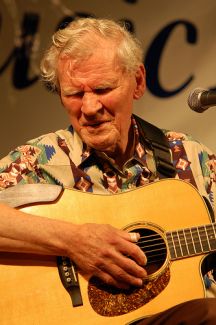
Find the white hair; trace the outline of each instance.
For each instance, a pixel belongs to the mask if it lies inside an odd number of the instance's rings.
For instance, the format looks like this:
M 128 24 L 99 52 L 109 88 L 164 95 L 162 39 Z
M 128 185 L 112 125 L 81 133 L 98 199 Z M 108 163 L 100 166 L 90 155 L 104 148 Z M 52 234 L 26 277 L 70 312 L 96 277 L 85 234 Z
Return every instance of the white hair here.
M 82 18 L 69 23 L 65 29 L 60 29 L 56 32 L 54 34 L 52 38 L 52 44 L 45 53 L 40 66 L 43 80 L 48 84 L 50 89 L 54 91 L 58 89 L 57 65 L 59 57 L 64 55 L 72 57 L 75 60 L 79 61 L 87 58 L 94 53 L 94 49 L 99 46 L 98 37 L 107 40 L 113 41 L 116 48 L 116 56 L 123 70 L 130 73 L 135 72 L 142 62 L 143 56 L 142 48 L 140 42 L 124 27 L 110 19 Z

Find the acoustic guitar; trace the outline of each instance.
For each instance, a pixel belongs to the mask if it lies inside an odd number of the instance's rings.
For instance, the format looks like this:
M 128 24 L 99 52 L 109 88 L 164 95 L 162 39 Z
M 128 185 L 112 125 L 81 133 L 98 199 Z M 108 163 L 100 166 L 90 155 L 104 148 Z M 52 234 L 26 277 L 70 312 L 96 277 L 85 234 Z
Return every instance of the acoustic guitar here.
M 144 316 L 148 316 L 166 309 L 181 302 L 205 296 L 205 290 L 201 272 L 201 264 L 206 254 L 216 250 L 216 224 L 210 222 L 209 212 L 203 199 L 193 186 L 183 181 L 172 179 L 165 179 L 134 190 L 114 195 L 102 195 L 92 194 L 66 189 L 52 202 L 29 205 L 21 209 L 25 212 L 77 223 L 107 223 L 127 231 L 139 231 L 141 238 L 137 244 L 144 250 L 148 259 L 147 267 L 148 277 L 145 281 L 142 288 L 132 288 L 128 290 L 123 290 L 107 287 L 97 279 L 92 279 L 88 281 L 78 274 L 73 262 L 66 257 L 61 257 L 37 256 L 26 254 L 0 253 L 0 325 L 57 325 L 61 324 L 68 325 L 106 325 L 110 324 L 115 325 L 128 324 Z

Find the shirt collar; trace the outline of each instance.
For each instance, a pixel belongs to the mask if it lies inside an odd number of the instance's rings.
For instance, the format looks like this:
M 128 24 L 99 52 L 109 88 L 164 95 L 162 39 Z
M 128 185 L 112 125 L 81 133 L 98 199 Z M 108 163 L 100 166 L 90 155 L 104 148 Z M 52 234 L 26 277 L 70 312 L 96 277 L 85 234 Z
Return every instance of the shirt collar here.
M 140 134 L 137 123 L 136 122 L 134 117 L 132 115 L 131 119 L 131 123 L 133 127 L 134 133 L 134 153 L 132 157 L 126 162 L 125 163 L 123 167 L 123 170 L 121 171 L 118 166 L 113 159 L 109 157 L 106 153 L 98 151 L 88 146 L 84 143 L 83 144 L 83 148 L 81 156 L 81 162 L 78 167 L 84 168 L 89 167 L 94 164 L 95 164 L 95 159 L 102 161 L 108 165 L 116 170 L 120 174 L 124 177 L 124 170 L 128 164 L 132 163 L 135 159 L 139 164 L 144 165 L 145 160 L 144 157 L 146 152 L 144 147 L 141 143 L 140 138 Z

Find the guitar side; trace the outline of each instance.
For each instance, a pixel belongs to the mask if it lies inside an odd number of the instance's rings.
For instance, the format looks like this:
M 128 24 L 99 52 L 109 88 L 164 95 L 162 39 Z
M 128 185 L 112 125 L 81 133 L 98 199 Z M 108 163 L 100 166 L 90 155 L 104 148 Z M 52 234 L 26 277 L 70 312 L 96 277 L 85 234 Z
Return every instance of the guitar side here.
M 125 324 L 140 317 L 150 315 L 168 308 L 178 303 L 195 298 L 204 297 L 205 293 L 203 283 L 201 279 L 200 265 L 203 255 L 174 261 L 170 265 L 171 274 L 169 282 L 165 289 L 157 296 L 142 307 L 125 315 L 110 317 L 101 316 L 93 310 L 89 302 L 88 291 L 88 282 L 79 275 L 80 284 L 83 301 L 83 306 L 73 308 L 68 294 L 61 283 L 55 263 L 55 257 L 38 257 L 23 255 L 0 253 L 0 288 L 1 296 L 0 307 L 3 312 L 1 316 L 1 325 L 26 324 L 44 325 L 48 323 L 53 325 L 63 323 L 67 325 L 72 324 L 88 324 L 92 325 L 107 324 Z M 201 225 L 211 222 L 205 203 L 195 189 L 190 185 L 182 181 L 172 179 L 162 181 L 134 190 L 116 195 L 106 196 L 84 193 L 72 190 L 65 190 L 61 198 L 53 204 L 43 204 L 26 207 L 23 211 L 30 213 L 77 223 L 93 222 L 98 223 L 109 223 L 118 228 L 124 228 L 138 222 L 150 222 L 166 230 L 170 230 Z

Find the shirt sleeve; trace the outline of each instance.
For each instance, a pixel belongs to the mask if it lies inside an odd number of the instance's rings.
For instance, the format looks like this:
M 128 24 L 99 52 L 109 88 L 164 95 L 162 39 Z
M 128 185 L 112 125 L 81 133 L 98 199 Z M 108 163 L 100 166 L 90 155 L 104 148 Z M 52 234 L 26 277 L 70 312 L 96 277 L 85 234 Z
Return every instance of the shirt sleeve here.
M 0 190 L 2 190 L 15 185 L 22 184 L 42 183 L 60 185 L 60 186 L 73 188 L 74 184 L 74 177 L 71 163 L 72 159 L 74 164 L 79 165 L 82 159 L 82 150 L 83 148 L 82 143 L 79 137 L 74 135 L 69 128 L 65 130 L 61 130 L 43 135 L 39 137 L 28 141 L 25 145 L 19 146 L 14 150 L 9 153 L 6 157 L 0 160 Z
M 13 151 L 10 152 L 7 156 L 0 160 L 0 190 L 19 184 L 36 183 L 45 183 L 45 180 L 38 167 L 38 158 L 41 153 L 41 148 L 28 144 L 23 146 L 18 147 Z
M 200 142 L 194 139 L 189 135 L 183 133 L 179 133 L 171 131 L 167 131 L 166 134 L 168 138 L 173 154 L 174 160 L 174 164 L 177 170 L 177 177 L 178 177 L 192 183 L 197 189 L 201 195 L 207 199 L 210 203 L 215 212 L 216 190 L 216 156 L 210 149 Z
M 185 140 L 184 143 L 185 149 L 187 153 L 188 158 L 191 163 L 191 169 L 193 173 L 197 187 L 201 195 L 208 199 L 214 211 L 215 211 L 216 189 L 216 157 L 214 153 L 207 147 L 201 143 L 193 140 Z

